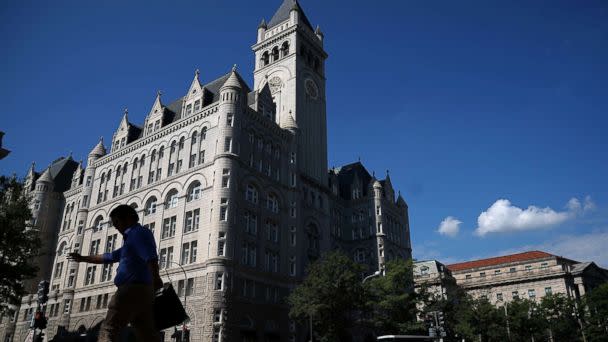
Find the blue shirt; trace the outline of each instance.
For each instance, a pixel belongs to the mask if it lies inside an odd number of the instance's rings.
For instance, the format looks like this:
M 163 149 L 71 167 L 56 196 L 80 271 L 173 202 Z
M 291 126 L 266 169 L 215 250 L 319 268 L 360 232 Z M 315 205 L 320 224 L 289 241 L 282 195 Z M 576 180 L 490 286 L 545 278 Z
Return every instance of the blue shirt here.
M 150 230 L 141 226 L 139 223 L 125 230 L 123 234 L 123 246 L 111 252 L 103 254 L 104 263 L 112 263 L 119 262 L 117 273 L 114 279 L 114 284 L 118 286 L 126 284 L 152 284 L 152 277 L 148 266 L 148 262 L 158 260 L 154 237 Z

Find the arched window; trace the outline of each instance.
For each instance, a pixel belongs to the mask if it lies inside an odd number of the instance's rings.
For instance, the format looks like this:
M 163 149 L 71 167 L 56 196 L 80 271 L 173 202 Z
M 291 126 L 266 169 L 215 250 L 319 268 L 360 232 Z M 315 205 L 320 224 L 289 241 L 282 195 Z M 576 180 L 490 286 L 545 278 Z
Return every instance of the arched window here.
M 289 42 L 284 42 L 281 49 L 282 51 L 282 57 L 284 57 L 288 55 L 289 53 Z
M 191 140 L 191 145 L 195 145 L 197 142 L 198 137 L 198 133 L 199 132 L 195 131 L 192 133 Z
M 170 190 L 166 197 L 165 202 L 165 209 L 168 209 L 177 207 L 178 201 L 178 194 L 177 190 L 173 189 L 171 190 Z
M 100 178 L 100 182 L 102 185 L 105 181 L 105 173 L 102 173 Z
M 156 154 L 156 150 L 153 150 L 151 153 L 151 163 L 155 162 L 157 153 Z
M 274 213 L 278 213 L 279 211 L 279 203 L 277 198 L 276 195 L 272 194 L 269 194 L 267 198 L 266 205 L 267 209 Z
M 180 151 L 183 150 L 184 146 L 185 139 L 186 138 L 182 137 L 179 142 L 178 148 Z
M 177 142 L 173 141 L 170 146 L 170 154 L 171 154 L 175 153 L 176 149 L 176 143 Z
M 207 127 L 203 127 L 203 129 L 201 131 L 201 141 L 205 140 L 206 139 Z
M 197 200 L 200 198 L 201 188 L 201 183 L 198 181 L 196 181 L 192 183 L 188 189 L 187 196 L 187 202 L 191 202 L 192 201 Z
M 272 60 L 273 62 L 278 60 L 279 58 L 279 48 L 275 46 L 272 50 Z
M 120 164 L 117 168 L 116 172 L 116 176 L 119 177 L 121 176 L 121 171 L 122 169 Z
M 246 200 L 252 203 L 257 204 L 258 202 L 258 192 L 256 188 L 253 185 L 249 184 L 246 189 Z
M 57 252 L 57 256 L 61 256 L 65 253 L 67 244 L 65 241 L 60 244 L 58 249 Z
M 263 52 L 261 60 L 262 66 L 265 66 L 269 64 L 269 53 L 267 52 Z
M 145 156 L 146 158 L 145 154 L 143 155 L 142 156 L 140 160 L 140 167 L 143 167 L 145 163 Z
M 158 157 L 160 161 L 164 156 L 164 147 L 160 146 L 162 147 L 159 148 Z
M 107 180 L 109 181 L 111 179 L 112 171 L 111 169 L 110 169 L 107 174 Z
M 137 158 L 135 158 L 133 162 L 133 168 L 134 170 L 138 168 L 137 167 L 139 166 L 139 159 Z
M 134 209 L 137 209 L 138 207 L 138 205 L 134 202 L 129 205 L 130 206 Z
M 153 196 L 147 200 L 145 207 L 145 215 L 150 215 L 156 213 L 157 198 Z
M 93 231 L 96 232 L 102 230 L 104 224 L 103 219 L 104 218 L 100 215 L 95 218 L 93 226 Z

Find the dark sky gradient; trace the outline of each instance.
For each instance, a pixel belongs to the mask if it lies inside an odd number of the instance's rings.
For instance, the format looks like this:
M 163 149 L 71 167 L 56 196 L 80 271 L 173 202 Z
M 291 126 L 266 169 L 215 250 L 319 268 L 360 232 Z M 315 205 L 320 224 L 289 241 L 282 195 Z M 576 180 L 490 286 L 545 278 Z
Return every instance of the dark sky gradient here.
M 338 1 L 302 0 L 301 4 L 313 24 L 321 24 L 329 57 L 327 64 L 328 137 L 330 166 L 361 160 L 379 176 L 390 170 L 394 185 L 401 190 L 410 207 L 414 255 L 419 258 L 437 257 L 449 261 L 483 256 L 530 247 L 547 247 L 555 253 L 573 253 L 573 257 L 588 258 L 561 247 L 559 239 L 589 237 L 591 241 L 608 241 L 608 117 L 608 3 L 604 1 Z M 0 130 L 7 132 L 3 143 L 13 153 L 0 163 L 0 173 L 24 175 L 32 160 L 40 169 L 59 156 L 73 152 L 74 158 L 83 160 L 102 135 L 108 143 L 120 120 L 124 106 L 129 108 L 130 121 L 140 125 L 152 105 L 157 88 L 163 90 L 165 103 L 184 95 L 197 67 L 206 82 L 226 73 L 236 62 L 242 75 L 252 84 L 253 54 L 251 50 L 260 18 L 270 19 L 280 0 L 250 1 L 24 1 L 10 0 L 0 3 L 0 38 L 2 49 L 0 68 Z M 590 195 L 598 209 L 559 225 L 542 230 L 487 235 L 483 238 L 473 236 L 479 214 L 503 197 L 522 209 L 532 205 L 562 211 L 568 199 Z M 459 236 L 450 239 L 435 232 L 440 222 L 449 214 L 463 221 Z M 590 254 L 608 266 L 608 253 Z

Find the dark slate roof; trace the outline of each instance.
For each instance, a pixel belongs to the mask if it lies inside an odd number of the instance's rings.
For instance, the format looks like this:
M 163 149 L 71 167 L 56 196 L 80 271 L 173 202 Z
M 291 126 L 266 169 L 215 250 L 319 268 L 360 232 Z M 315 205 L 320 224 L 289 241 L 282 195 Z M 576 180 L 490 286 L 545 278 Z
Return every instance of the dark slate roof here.
M 300 13 L 300 20 L 307 26 L 312 30 L 314 30 L 313 28 L 297 0 L 284 0 L 281 5 L 267 25 L 269 29 L 289 19 L 291 9 L 295 6 L 297 7 Z
M 220 90 L 223 85 L 230 76 L 231 72 L 226 74 L 202 86 L 205 92 L 204 96 L 209 98 L 203 100 L 203 106 L 219 101 Z M 164 125 L 171 123 L 180 119 L 182 114 L 181 111 L 183 102 L 186 98 L 184 97 L 178 99 L 166 106 L 167 110 L 163 119 Z M 243 90 L 248 94 L 251 90 L 247 84 L 237 71 L 236 75 Z
M 352 199 L 352 191 L 350 191 L 352 185 L 354 181 L 355 174 L 361 183 L 360 185 L 362 189 L 361 189 L 364 196 L 367 195 L 369 185 L 372 180 L 372 177 L 363 165 L 359 161 L 354 163 L 348 164 L 335 169 L 332 171 L 338 176 L 339 193 L 340 197 L 348 200 Z
M 128 129 L 127 142 L 131 142 L 141 137 L 142 133 L 142 128 L 133 124 L 129 123 Z
M 70 188 L 72 177 L 79 164 L 70 157 L 66 158 L 62 157 L 52 163 L 50 167 L 50 174 L 53 179 L 54 183 L 54 192 L 62 192 L 66 191 Z

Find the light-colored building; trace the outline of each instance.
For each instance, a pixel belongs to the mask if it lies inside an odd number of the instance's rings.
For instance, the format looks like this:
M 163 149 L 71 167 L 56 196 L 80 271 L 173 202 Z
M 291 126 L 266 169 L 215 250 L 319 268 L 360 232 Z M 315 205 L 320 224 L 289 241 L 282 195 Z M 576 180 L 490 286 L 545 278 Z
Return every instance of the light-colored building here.
M 424 289 L 428 294 L 437 298 L 447 299 L 453 294 L 456 287 L 456 281 L 451 272 L 444 264 L 436 260 L 427 260 L 423 261 L 415 261 L 413 266 L 414 282 L 416 291 L 418 292 Z
M 46 311 L 49 318 L 47 336 L 53 336 L 58 330 L 85 331 L 99 324 L 104 317 L 108 301 L 115 289 L 112 281 L 117 265 L 76 264 L 67 260 L 67 253 L 99 254 L 121 246 L 121 236 L 109 223 L 109 212 L 119 204 L 129 204 L 139 211 L 142 224 L 152 230 L 157 242 L 163 280 L 172 281 L 191 319 L 186 325 L 192 341 L 305 341 L 308 329 L 289 320 L 285 296 L 302 280 L 306 266 L 327 250 L 338 248 L 345 250 L 356 260 L 369 266 L 370 273 L 384 267 L 385 258 L 411 258 L 407 204 L 401 195 L 396 197 L 389 178 L 377 181 L 359 162 L 328 171 L 325 82 L 325 54 L 321 29 L 313 28 L 296 0 L 285 0 L 269 22 L 262 21 L 257 30 L 252 90 L 234 67 L 227 73 L 209 82 L 201 82 L 201 75 L 196 72 L 184 96 L 167 104 L 158 92 L 142 126 L 131 123 L 125 112 L 107 148 L 101 139 L 89 153 L 86 164 L 77 165 L 63 194 L 66 203 L 56 210 L 57 218 L 54 254 L 52 258 L 51 291 Z M 25 297 L 15 320 L 3 319 L 0 323 L 0 336 L 14 336 L 14 341 L 23 341 L 28 329 L 28 316 L 36 304 L 35 295 Z M 44 182 L 42 178 L 35 180 L 36 187 Z
M 538 301 L 547 294 L 564 294 L 572 298 L 578 299 L 592 289 L 608 280 L 608 271 L 599 267 L 594 262 L 579 262 L 540 251 L 527 252 L 453 264 L 447 266 L 455 277 L 457 284 L 475 298 L 485 297 L 491 302 L 497 304 L 511 301 L 516 298 L 525 298 Z

